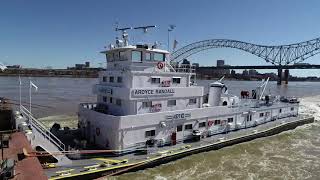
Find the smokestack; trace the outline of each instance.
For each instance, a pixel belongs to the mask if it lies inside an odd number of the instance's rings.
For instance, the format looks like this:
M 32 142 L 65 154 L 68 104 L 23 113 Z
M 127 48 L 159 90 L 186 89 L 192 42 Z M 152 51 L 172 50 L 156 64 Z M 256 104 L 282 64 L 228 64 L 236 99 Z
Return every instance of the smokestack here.
M 223 88 L 225 88 L 225 85 L 223 83 L 216 81 L 218 82 L 215 82 L 210 84 L 208 100 L 208 104 L 210 104 L 210 106 L 219 106 L 221 98 L 221 93 L 222 95 Z

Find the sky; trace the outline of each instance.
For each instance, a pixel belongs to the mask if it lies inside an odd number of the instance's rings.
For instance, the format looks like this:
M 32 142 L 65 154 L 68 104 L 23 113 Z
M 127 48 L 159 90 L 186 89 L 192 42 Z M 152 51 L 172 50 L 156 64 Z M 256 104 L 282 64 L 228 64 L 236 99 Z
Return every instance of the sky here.
M 167 31 L 169 23 L 176 26 L 169 39 L 178 41 L 178 48 L 200 40 L 213 39 L 231 39 L 264 45 L 279 45 L 300 42 L 320 37 L 320 25 L 317 21 L 320 17 L 320 1 L 316 0 L 213 0 L 166 0 L 158 1 L 150 0 L 146 1 L 138 0 L 133 1 L 113 0 L 57 0 L 53 1 L 45 0 L 1 0 L 0 5 L 0 62 L 7 64 L 19 64 L 25 67 L 35 67 L 40 68 L 50 66 L 54 68 L 64 68 L 89 60 L 94 67 L 106 61 L 104 55 L 98 53 L 115 40 L 118 33 L 114 31 L 117 21 L 120 27 L 152 25 L 157 25 L 156 29 L 151 29 L 147 35 L 143 35 L 142 31 L 130 30 L 129 34 L 131 42 L 150 42 L 159 41 L 165 50 L 167 46 Z M 268 65 L 264 60 L 246 52 L 229 48 L 211 49 L 194 55 L 189 58 L 192 62 L 197 62 L 204 66 L 216 65 L 216 59 L 224 59 L 229 65 Z M 320 70 L 290 70 L 291 75 L 306 76 L 320 76 Z M 313 64 L 320 64 L 320 55 L 318 55 L 304 61 Z

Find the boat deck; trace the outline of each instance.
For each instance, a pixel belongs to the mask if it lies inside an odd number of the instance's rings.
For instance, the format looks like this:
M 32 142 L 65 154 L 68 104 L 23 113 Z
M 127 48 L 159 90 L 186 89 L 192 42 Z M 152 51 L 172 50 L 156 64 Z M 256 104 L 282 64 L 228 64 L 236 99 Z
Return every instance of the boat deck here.
M 73 176 L 94 173 L 109 171 L 113 169 L 121 169 L 154 160 L 161 157 L 168 156 L 198 148 L 203 147 L 217 143 L 217 144 L 226 141 L 232 140 L 232 139 L 246 136 L 271 129 L 277 126 L 303 119 L 307 116 L 300 115 L 297 117 L 288 117 L 279 119 L 272 121 L 266 122 L 255 127 L 247 127 L 246 129 L 242 129 L 223 134 L 214 135 L 210 137 L 204 138 L 199 141 L 193 142 L 187 142 L 181 143 L 171 146 L 167 146 L 156 148 L 149 148 L 147 154 L 138 155 L 133 153 L 117 157 L 103 157 L 87 159 L 73 160 L 71 165 L 69 166 L 58 167 L 49 169 L 45 169 L 46 175 L 50 178 L 56 179 Z

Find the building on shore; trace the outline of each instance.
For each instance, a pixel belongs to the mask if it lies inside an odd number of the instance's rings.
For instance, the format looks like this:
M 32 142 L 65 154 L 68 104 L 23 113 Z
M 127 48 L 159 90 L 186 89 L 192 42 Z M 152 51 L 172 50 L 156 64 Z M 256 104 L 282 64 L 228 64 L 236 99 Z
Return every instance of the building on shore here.
M 89 69 L 90 67 L 90 62 L 88 61 L 83 64 L 75 64 L 75 66 L 73 67 L 68 67 L 68 69 L 74 69 L 78 70 Z

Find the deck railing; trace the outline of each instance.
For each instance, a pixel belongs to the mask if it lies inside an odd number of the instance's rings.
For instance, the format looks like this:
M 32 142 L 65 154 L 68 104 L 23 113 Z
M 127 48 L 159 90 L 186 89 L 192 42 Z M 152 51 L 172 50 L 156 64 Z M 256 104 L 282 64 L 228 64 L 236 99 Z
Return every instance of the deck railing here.
M 175 68 L 173 69 L 177 72 L 188 73 L 196 73 L 196 66 L 187 64 L 182 64 L 178 65 L 174 64 L 171 64 L 172 68 Z
M 59 150 L 63 151 L 65 150 L 65 146 L 62 142 L 61 140 L 60 140 L 52 133 L 45 127 L 45 125 L 32 116 L 32 115 L 29 110 L 22 105 L 20 105 L 21 111 L 22 114 L 26 116 L 27 119 L 28 117 L 29 123 L 30 127 L 31 125 L 32 130 L 36 130 L 46 139 L 50 142 L 54 144 Z

